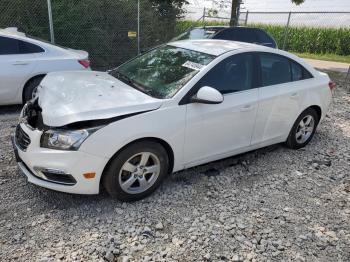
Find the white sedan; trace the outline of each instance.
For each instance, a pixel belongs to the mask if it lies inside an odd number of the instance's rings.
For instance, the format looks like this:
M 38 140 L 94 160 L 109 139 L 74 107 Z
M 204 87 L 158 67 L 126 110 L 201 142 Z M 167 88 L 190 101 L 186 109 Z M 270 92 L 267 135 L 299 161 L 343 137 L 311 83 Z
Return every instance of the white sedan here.
M 0 105 L 20 104 L 29 100 L 35 95 L 36 88 L 45 75 L 50 72 L 57 71 L 85 70 L 89 68 L 90 63 L 88 59 L 88 52 L 70 49 L 57 46 L 25 36 L 25 34 L 18 32 L 16 28 L 8 28 L 6 29 L 0 29 Z
M 14 146 L 19 166 L 30 182 L 51 189 L 70 193 L 97 194 L 103 185 L 111 195 L 123 201 L 130 201 L 140 199 L 152 193 L 169 173 L 270 145 L 283 142 L 290 148 L 297 149 L 305 146 L 310 142 L 320 121 L 325 117 L 329 106 L 334 85 L 326 74 L 317 71 L 295 56 L 283 51 L 251 44 L 218 40 L 187 40 L 167 44 L 141 55 L 109 72 L 65 72 L 47 74 L 38 91 L 38 98 L 28 103 L 21 113 L 21 120 L 14 137 Z

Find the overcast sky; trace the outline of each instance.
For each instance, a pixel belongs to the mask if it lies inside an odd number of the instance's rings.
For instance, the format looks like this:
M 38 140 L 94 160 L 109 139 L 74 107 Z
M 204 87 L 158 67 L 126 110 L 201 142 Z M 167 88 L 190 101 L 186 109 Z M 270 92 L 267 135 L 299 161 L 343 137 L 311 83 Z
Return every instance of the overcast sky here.
M 291 0 L 243 0 L 245 7 L 250 11 L 350 11 L 350 0 L 306 0 L 304 4 L 297 6 L 291 3 Z M 190 2 L 198 7 L 206 5 L 207 7 L 211 7 L 212 1 L 208 0 L 188 0 Z

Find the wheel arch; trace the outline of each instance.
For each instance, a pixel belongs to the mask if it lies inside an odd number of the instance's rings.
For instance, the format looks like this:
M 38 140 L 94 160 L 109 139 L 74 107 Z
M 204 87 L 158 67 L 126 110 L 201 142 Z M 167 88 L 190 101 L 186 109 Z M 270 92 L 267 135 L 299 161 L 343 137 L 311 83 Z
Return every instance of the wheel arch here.
M 316 105 L 311 105 L 313 106 L 310 106 L 303 111 L 304 112 L 306 110 L 310 108 L 315 110 L 318 116 L 318 122 L 321 120 L 322 116 L 322 110 L 320 106 Z
M 24 96 L 26 88 L 30 85 L 31 82 L 37 79 L 43 78 L 47 75 L 45 74 L 40 74 L 33 76 L 26 81 L 23 87 L 22 92 L 22 102 L 23 104 L 25 100 Z
M 151 141 L 159 144 L 163 146 L 167 153 L 169 158 L 169 165 L 168 172 L 169 174 L 172 173 L 174 165 L 174 153 L 172 147 L 164 140 L 159 138 L 153 137 L 143 137 L 145 138 L 140 138 L 132 141 L 128 143 L 121 148 L 115 153 L 113 155 L 108 161 L 103 170 L 102 175 L 100 180 L 102 181 L 104 175 L 106 170 L 109 166 L 112 160 L 116 158 L 120 153 L 123 150 L 133 144 L 136 143 L 144 141 Z

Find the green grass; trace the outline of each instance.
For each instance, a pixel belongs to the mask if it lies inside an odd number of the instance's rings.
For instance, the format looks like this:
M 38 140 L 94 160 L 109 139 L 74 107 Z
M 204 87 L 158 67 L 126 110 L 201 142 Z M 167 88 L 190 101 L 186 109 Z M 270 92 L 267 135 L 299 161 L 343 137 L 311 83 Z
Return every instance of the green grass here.
M 340 62 L 345 63 L 349 63 L 350 65 L 350 56 L 342 56 L 334 54 L 316 54 L 306 53 L 302 53 L 292 52 L 296 55 L 303 58 L 315 59 L 319 60 L 330 61 Z

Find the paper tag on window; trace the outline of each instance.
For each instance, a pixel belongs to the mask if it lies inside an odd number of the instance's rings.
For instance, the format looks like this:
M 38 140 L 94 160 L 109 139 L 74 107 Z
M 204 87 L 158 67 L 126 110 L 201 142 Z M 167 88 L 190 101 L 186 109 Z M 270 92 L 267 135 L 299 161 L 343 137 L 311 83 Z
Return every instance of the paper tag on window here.
M 204 67 L 204 65 L 197 63 L 189 61 L 185 62 L 182 66 L 195 70 L 199 71 L 200 70 Z

